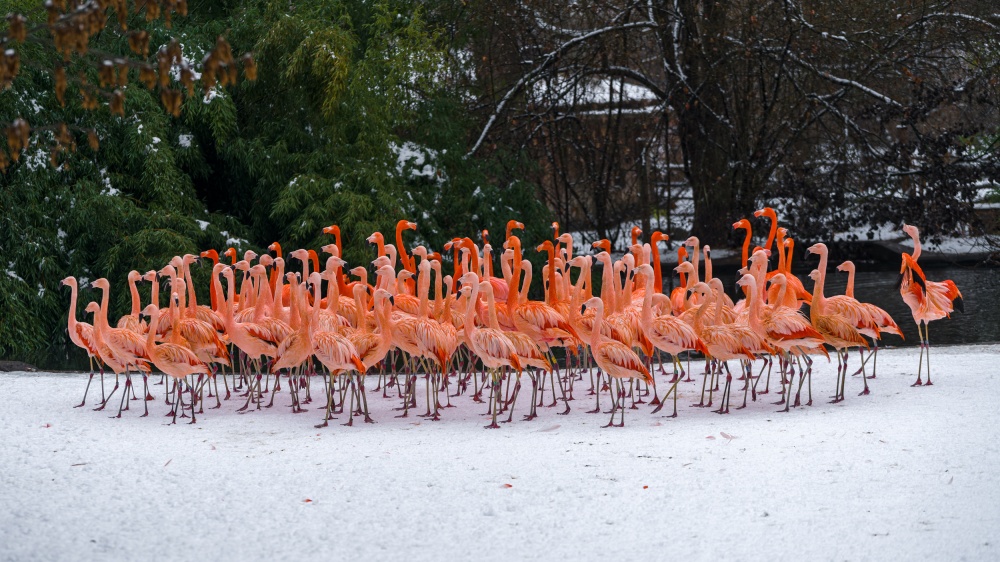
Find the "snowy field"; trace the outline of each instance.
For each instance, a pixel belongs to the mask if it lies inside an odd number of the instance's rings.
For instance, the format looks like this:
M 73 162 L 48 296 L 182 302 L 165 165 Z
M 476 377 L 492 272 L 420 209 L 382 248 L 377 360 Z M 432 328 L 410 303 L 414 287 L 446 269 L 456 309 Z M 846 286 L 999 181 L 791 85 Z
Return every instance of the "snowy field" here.
M 1000 414 L 988 390 L 1000 384 L 1000 345 L 934 348 L 935 386 L 910 388 L 918 357 L 915 348 L 882 350 L 871 396 L 859 397 L 860 378 L 848 380 L 846 403 L 830 404 L 836 365 L 818 364 L 813 383 L 817 405 L 777 414 L 774 393 L 726 417 L 687 405 L 696 402 L 701 382 L 682 385 L 680 418 L 650 415 L 647 404 L 626 413 L 626 428 L 602 429 L 609 416 L 586 414 L 593 401 L 580 391 L 568 417 L 543 407 L 540 419 L 483 430 L 485 408 L 464 395 L 440 422 L 393 418 L 392 402 L 370 396 L 377 424 L 315 429 L 322 413 L 290 414 L 287 393 L 278 397 L 282 407 L 240 415 L 236 399 L 204 414 L 196 425 L 167 425 L 160 386 L 149 418 L 139 418 L 135 406 L 119 420 L 87 408 L 73 409 L 83 391 L 84 375 L 0 373 L 4 395 L 0 415 L 0 560 L 258 559 L 281 555 L 420 560 L 481 559 L 678 559 L 997 560 L 1000 556 Z M 743 395 L 733 392 L 734 407 Z

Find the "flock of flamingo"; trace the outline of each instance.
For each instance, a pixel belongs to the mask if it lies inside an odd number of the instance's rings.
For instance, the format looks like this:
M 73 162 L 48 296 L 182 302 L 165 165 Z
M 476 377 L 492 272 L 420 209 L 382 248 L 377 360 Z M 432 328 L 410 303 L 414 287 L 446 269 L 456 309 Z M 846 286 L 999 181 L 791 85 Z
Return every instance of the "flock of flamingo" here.
M 372 285 L 364 266 L 345 271 L 339 226 L 324 228 L 336 241 L 320 249 L 329 255 L 322 270 L 317 252 L 300 248 L 287 255 L 300 261 L 301 272 L 287 271 L 280 244 L 273 243 L 265 255 L 226 249 L 227 265 L 213 249 L 199 256 L 211 260 L 210 306 L 198 305 L 190 268 L 197 255 L 176 256 L 161 270 L 128 274 L 133 309 L 112 327 L 108 320 L 109 281 L 102 278 L 90 284 L 102 291 L 101 302 L 86 305 L 94 324 L 76 321 L 78 281 L 70 276 L 62 281 L 72 289 L 67 327 L 72 341 L 88 353 L 92 365 L 81 407 L 99 366 L 102 398 L 97 410 L 105 409 L 124 380 L 117 418 L 134 399 L 141 399 L 148 416 L 149 376 L 153 366 L 173 381 L 164 394 L 172 422 L 204 412 L 205 393 L 221 407 L 220 377 L 226 401 L 235 393 L 245 400 L 239 412 L 271 407 L 284 381 L 295 413 L 311 402 L 313 379 L 321 379 L 325 392 L 325 416 L 320 428 L 346 409 L 350 426 L 356 414 L 371 423 L 367 394 L 381 392 L 383 398 L 398 400 L 402 418 L 418 407 L 418 381 L 423 378 L 424 416 L 437 421 L 454 397 L 470 392 L 474 401 L 487 403 L 492 429 L 503 412 L 511 422 L 524 375 L 531 381 L 531 400 L 525 420 L 535 419 L 549 392 L 552 407 L 562 401 L 568 414 L 576 383 L 587 379 L 599 414 L 602 393 L 611 399 L 609 425 L 623 426 L 627 400 L 633 410 L 649 396 L 654 414 L 670 401 L 677 417 L 678 382 L 689 381 L 691 355 L 705 357 L 699 406 L 712 407 L 718 391 L 718 414 L 729 413 L 733 375 L 728 364 L 737 361 L 745 408 L 749 399 L 769 392 L 773 364 L 784 410 L 800 405 L 803 386 L 812 405 L 812 356 L 836 354 L 838 365 L 833 402 L 844 400 L 849 349 L 861 351 L 862 395 L 874 378 L 879 339 L 885 334 L 903 335 L 887 312 L 853 297 L 854 263 L 845 262 L 836 268 L 850 275 L 845 295 L 824 296 L 828 251 L 822 242 L 807 249 L 819 258 L 811 294 L 790 270 L 794 243 L 769 207 L 754 213 L 771 221 L 767 243 L 751 251 L 751 222 L 743 218 L 732 227 L 746 230 L 738 283 L 745 297 L 734 303 L 712 272 L 710 247 L 691 236 L 678 250 L 679 286 L 665 295 L 658 244 L 669 238 L 656 230 L 643 245 L 639 228 L 633 228 L 630 252 L 613 261 L 607 239 L 594 243 L 596 256 L 573 255 L 573 238 L 553 223 L 554 237 L 536 246 L 549 257 L 542 271 L 545 300 L 529 300 L 532 264 L 523 258 L 519 221 L 509 221 L 500 253 L 502 277 L 494 276 L 494 251 L 484 230 L 481 248 L 471 238 L 453 238 L 443 250 L 453 253 L 453 275 L 442 275 L 442 256 L 419 245 L 408 252 L 402 235 L 417 224 L 399 221 L 393 246 L 377 231 L 367 239 L 377 248 Z M 916 322 L 921 341 L 916 385 L 931 385 L 928 324 L 962 308 L 962 296 L 953 281 L 928 281 L 917 262 L 921 250 L 917 228 L 903 225 L 914 244 L 913 254 L 903 253 L 899 289 Z M 602 264 L 600 296 L 593 296 L 591 270 L 594 259 Z M 151 302 L 143 308 L 136 283 L 151 282 Z M 104 367 L 115 372 L 115 388 L 105 394 Z M 170 286 L 166 310 L 159 303 L 161 278 Z M 660 396 L 653 373 L 658 368 L 668 387 Z M 142 375 L 142 398 L 136 396 L 132 376 Z M 365 376 L 377 377 L 376 389 L 365 391 Z M 777 252 L 777 269 L 768 270 L 771 252 Z M 672 374 L 664 370 L 664 354 L 670 358 Z M 557 361 L 556 348 L 563 348 L 564 366 Z

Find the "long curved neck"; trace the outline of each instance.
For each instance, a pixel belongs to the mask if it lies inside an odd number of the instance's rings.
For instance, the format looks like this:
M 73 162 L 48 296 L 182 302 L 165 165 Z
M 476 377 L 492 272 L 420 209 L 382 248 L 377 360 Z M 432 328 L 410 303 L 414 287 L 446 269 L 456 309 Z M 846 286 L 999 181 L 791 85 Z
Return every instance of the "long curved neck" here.
M 218 297 L 222 295 L 222 287 L 217 274 L 213 271 L 211 288 L 212 286 L 212 292 L 215 293 L 216 297 L 213 301 L 213 310 L 218 313 L 221 312 L 220 308 L 221 302 Z
M 761 313 L 761 304 L 760 296 L 757 291 L 756 281 L 751 277 L 749 280 L 748 289 L 746 298 L 748 299 L 750 313 L 749 316 L 749 325 L 756 330 L 760 329 L 761 321 L 760 317 Z
M 810 306 L 810 311 L 812 315 L 823 313 L 825 302 L 824 290 L 826 271 L 823 267 L 819 271 L 818 278 L 815 282 L 812 302 Z
M 105 288 L 102 291 L 102 296 L 101 303 L 98 315 L 98 319 L 95 323 L 99 322 L 102 331 L 109 328 L 108 317 L 109 289 Z
M 74 277 L 73 282 L 69 284 L 71 289 L 71 298 L 68 319 L 68 329 L 71 334 L 75 333 L 77 322 L 76 317 L 78 293 L 78 284 Z
M 700 281 L 699 274 L 699 262 L 700 258 L 699 251 L 699 246 L 698 242 L 695 242 L 691 256 L 691 262 L 694 267 L 694 271 L 691 275 L 694 283 L 698 283 Z
M 722 315 L 722 309 L 724 305 L 724 294 L 722 290 L 714 290 L 716 302 L 715 303 L 716 307 L 715 314 L 715 325 L 721 325 L 723 320 Z
M 602 257 L 602 285 L 601 298 L 606 309 L 614 309 L 616 303 L 614 273 L 612 264 L 609 256 Z
M 791 275 L 792 262 L 794 253 L 794 239 L 789 238 L 786 242 L 787 246 L 786 254 L 785 259 L 785 273 Z
M 430 272 L 430 268 L 422 265 L 420 269 L 418 280 L 418 295 L 419 299 L 418 314 L 418 318 L 428 318 L 429 300 L 428 295 L 430 282 L 429 278 Z
M 749 227 L 745 227 L 746 235 L 743 242 L 742 249 L 742 267 L 746 269 L 747 265 L 749 256 L 749 250 L 751 242 L 752 234 L 752 229 Z
M 491 290 L 486 292 L 489 326 L 492 330 L 498 330 L 500 329 L 497 317 L 496 306 L 493 291 Z
M 406 228 L 406 224 L 399 224 L 396 228 L 396 246 L 400 261 L 403 267 L 412 273 L 416 273 L 416 270 L 413 258 L 408 254 L 405 245 L 403 244 L 402 233 Z
M 154 308 L 150 316 L 150 321 L 149 328 L 146 335 L 146 340 L 145 344 L 147 353 L 154 352 L 157 348 L 156 341 L 155 343 L 156 328 L 159 324 L 160 311 L 158 308 Z
M 601 343 L 601 334 L 604 318 L 604 306 L 600 304 L 595 306 L 595 316 L 590 339 L 590 344 L 592 348 L 596 348 Z
M 769 220 L 770 219 L 771 223 L 767 240 L 764 249 L 771 250 L 774 241 L 776 236 L 777 228 L 777 217 L 768 215 Z
M 653 318 L 652 307 L 652 300 L 654 289 L 654 280 L 647 278 L 645 281 L 645 291 L 643 297 L 643 301 L 641 313 L 641 322 L 644 327 L 649 326 L 652 322 Z
M 688 284 L 686 280 L 686 274 L 683 272 L 679 272 L 679 278 L 680 286 L 687 288 L 689 288 Z M 678 264 L 683 263 L 684 251 L 684 247 L 682 246 L 678 248 Z
M 466 310 L 464 318 L 464 331 L 467 339 L 471 340 L 472 334 L 474 334 L 476 330 L 474 321 L 475 307 L 478 300 L 479 291 L 477 283 L 473 282 L 470 294 L 466 306 Z
M 556 302 L 557 298 L 555 293 L 556 289 L 556 275 L 555 252 L 553 247 L 547 247 L 548 259 L 548 289 L 546 292 L 546 302 L 551 305 Z
M 193 312 L 197 306 L 195 287 L 190 272 L 190 264 L 186 261 L 182 264 L 184 277 L 187 283 L 188 297 L 188 309 Z
M 778 255 L 778 262 L 777 271 L 781 272 L 785 272 L 786 263 L 784 243 L 784 239 L 783 235 L 779 233 L 777 236 L 777 246 L 776 250 Z
M 911 239 L 913 240 L 914 248 L 911 257 L 916 262 L 920 255 L 921 251 L 921 246 L 918 234 L 911 234 Z
M 854 266 L 848 269 L 848 276 L 847 283 L 845 291 L 845 295 L 851 298 L 854 298 L 854 290 L 855 270 Z
M 518 297 L 518 305 L 527 302 L 532 276 L 532 268 L 529 261 L 525 263 L 528 265 L 522 264 L 522 268 L 524 271 L 524 281 L 521 287 Z
M 654 290 L 658 293 L 662 293 L 662 272 L 658 248 L 659 240 L 654 240 L 656 241 L 651 240 L 650 248 L 651 264 L 653 266 L 654 274 Z
M 227 287 L 228 291 L 227 296 L 227 305 L 223 319 L 228 333 L 232 334 L 235 324 L 234 314 L 235 302 L 235 286 L 234 277 L 231 273 L 225 276 L 227 281 Z M 154 279 L 154 289 L 156 288 L 155 284 L 156 282 Z
M 706 249 L 705 252 L 705 264 L 704 262 L 705 277 L 706 281 L 710 281 L 713 277 L 713 272 L 711 259 L 710 254 L 710 250 Z
M 508 281 L 508 300 L 507 302 L 508 310 L 511 311 L 517 306 L 519 297 L 518 291 L 521 280 L 521 249 L 519 241 L 513 236 L 508 239 L 513 246 L 513 253 L 511 267 L 511 277 Z
M 440 262 L 436 261 L 431 261 L 431 269 L 434 275 L 435 291 L 435 296 L 433 310 L 433 314 L 435 318 L 440 317 L 444 305 L 443 282 L 441 271 Z
M 133 279 L 129 279 L 129 287 L 131 295 L 132 303 L 131 316 L 137 316 L 140 312 L 140 299 L 138 290 L 136 286 L 136 281 Z
M 307 327 L 306 329 L 310 339 L 311 340 L 316 328 L 319 324 L 319 320 L 321 293 L 321 282 L 316 282 L 313 287 L 313 299 L 314 305 L 311 311 L 311 320 L 307 322 Z M 359 307 L 359 324 L 366 324 L 363 320 L 363 312 Z

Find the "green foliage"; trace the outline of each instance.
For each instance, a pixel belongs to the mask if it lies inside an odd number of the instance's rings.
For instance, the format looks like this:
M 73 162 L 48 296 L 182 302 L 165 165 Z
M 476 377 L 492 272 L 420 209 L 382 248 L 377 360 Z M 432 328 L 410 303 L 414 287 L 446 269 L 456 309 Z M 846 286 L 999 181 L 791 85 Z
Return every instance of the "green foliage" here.
M 89 114 L 79 108 L 79 92 L 71 84 L 64 109 L 56 101 L 49 72 L 56 60 L 42 48 L 26 46 L 21 57 L 32 60 L 8 91 L 0 92 L 0 121 L 23 116 L 34 126 L 57 122 L 97 130 L 102 145 L 95 153 L 78 134 L 76 152 L 63 156 L 58 170 L 47 163 L 51 133 L 36 133 L 22 159 L 0 178 L 0 261 L 6 273 L 0 273 L 0 358 L 25 358 L 46 347 L 67 344 L 66 319 L 69 290 L 59 284 L 69 274 L 81 279 L 78 320 L 86 303 L 101 296 L 83 283 L 104 276 L 112 282 L 111 319 L 129 311 L 127 272 L 161 268 L 173 256 L 213 248 L 261 249 L 276 239 L 287 248 L 319 246 L 333 241 L 321 228 L 338 223 L 344 233 L 345 257 L 352 265 L 367 265 L 375 256 L 364 238 L 379 229 L 391 239 L 397 219 L 416 221 L 420 228 L 405 239 L 438 250 L 453 236 L 473 236 L 486 227 L 499 239 L 507 219 L 516 218 L 537 229 L 527 240 L 547 236 L 548 213 L 530 185 L 517 181 L 517 172 L 499 168 L 496 161 L 462 157 L 474 127 L 465 108 L 466 95 L 449 77 L 457 73 L 438 26 L 426 19 L 418 1 L 252 1 L 192 5 L 190 17 L 175 19 L 172 30 L 151 26 L 151 51 L 177 36 L 187 59 L 197 64 L 218 35 L 225 34 L 235 52 L 254 51 L 260 78 L 203 98 L 197 95 L 185 100 L 179 119 L 165 114 L 152 94 L 137 84 L 126 88 L 125 117 L 110 116 L 106 108 Z M 92 48 L 125 55 L 128 45 L 115 33 L 105 33 Z M 207 285 L 208 267 L 193 270 L 201 292 Z M 149 284 L 139 284 L 143 300 L 148 299 Z

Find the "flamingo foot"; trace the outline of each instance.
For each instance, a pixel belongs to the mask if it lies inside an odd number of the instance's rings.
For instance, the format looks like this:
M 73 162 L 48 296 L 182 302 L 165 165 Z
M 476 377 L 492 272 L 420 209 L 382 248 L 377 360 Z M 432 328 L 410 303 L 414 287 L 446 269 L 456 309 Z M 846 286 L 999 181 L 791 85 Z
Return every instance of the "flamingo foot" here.
M 501 427 L 495 422 L 491 423 L 491 424 L 484 426 L 484 428 L 489 429 L 498 429 Z
M 924 382 L 924 386 L 932 386 L 933 384 L 929 379 L 925 384 Z
M 857 395 L 860 396 L 868 395 L 870 394 L 870 390 L 866 388 L 861 392 Z
M 318 424 L 313 427 L 317 428 L 323 428 L 328 427 L 328 421 L 324 421 L 320 424 Z

